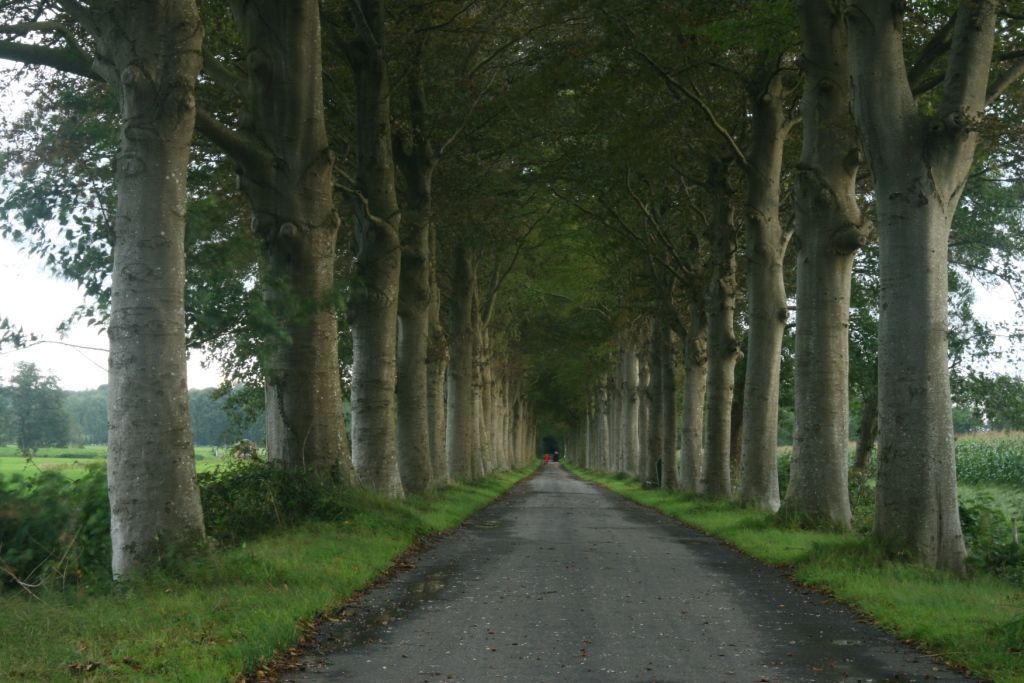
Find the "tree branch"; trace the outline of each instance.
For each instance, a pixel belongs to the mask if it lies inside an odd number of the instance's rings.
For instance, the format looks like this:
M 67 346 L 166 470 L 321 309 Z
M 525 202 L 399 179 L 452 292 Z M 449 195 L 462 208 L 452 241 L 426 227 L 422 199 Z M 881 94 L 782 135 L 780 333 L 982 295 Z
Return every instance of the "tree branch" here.
M 942 97 L 938 108 L 939 116 L 948 119 L 959 128 L 967 124 L 961 124 L 960 119 L 976 116 L 982 112 L 986 99 L 986 91 L 994 46 L 995 4 L 994 0 L 965 0 L 959 5 L 953 30 L 952 45 L 944 83 Z
M 220 61 L 211 53 L 203 49 L 203 70 L 213 83 L 228 90 L 240 98 L 244 98 L 246 89 L 245 77 L 237 67 L 231 67 Z
M 482 320 L 485 326 L 488 324 L 492 313 L 497 294 L 503 283 L 514 267 L 530 235 L 536 227 L 550 212 L 550 209 L 534 221 L 520 238 L 517 242 L 516 249 L 508 265 L 499 276 L 497 267 L 492 280 L 492 284 L 482 314 Z
M 908 79 L 912 89 L 916 92 L 922 78 L 939 57 L 948 52 L 952 43 L 951 37 L 953 28 L 955 24 L 955 16 L 950 18 L 936 31 L 932 35 L 922 48 L 917 60 L 908 71 Z
M 46 66 L 60 71 L 85 77 L 94 80 L 103 80 L 92 68 L 92 60 L 82 53 L 70 48 L 52 48 L 39 45 L 23 43 L 12 41 L 0 41 L 0 59 L 6 59 L 32 65 Z
M 438 153 L 438 157 L 442 157 L 451 144 L 453 144 L 465 129 L 471 119 L 474 112 L 485 94 L 489 91 L 499 73 L 495 71 L 486 85 L 480 91 L 465 113 L 460 123 L 449 137 L 440 147 Z
M 1009 87 L 1024 75 L 1024 57 L 1010 64 L 1007 68 L 995 81 L 991 83 L 986 94 L 986 104 L 990 104 L 1000 97 Z
M 658 240 L 667 250 L 675 263 L 675 267 L 680 275 L 688 276 L 693 274 L 683 261 L 676 249 L 675 245 L 669 238 L 661 226 L 661 221 L 653 214 L 648 203 L 642 200 L 633 188 L 627 173 L 626 185 L 628 192 L 638 207 L 644 215 L 654 234 Z
M 246 173 L 262 175 L 264 166 L 269 162 L 269 156 L 262 145 L 256 140 L 249 136 L 234 130 L 222 123 L 202 107 L 197 107 L 196 114 L 195 127 L 199 131 L 243 168 Z
M 745 168 L 749 165 L 745 155 L 732 135 L 718 120 L 710 106 L 693 90 L 684 86 L 669 73 L 659 64 L 643 51 L 638 48 L 631 48 L 662 78 L 671 94 L 679 101 L 686 99 L 692 102 L 698 106 L 711 126 L 725 141 L 741 166 Z
M 59 34 L 67 42 L 70 49 L 82 55 L 84 59 L 89 59 L 88 55 L 78 42 L 72 31 L 64 24 L 58 21 L 35 21 L 19 23 L 12 25 L 0 26 L 0 33 L 24 36 L 30 33 L 42 33 Z
M 361 0 L 348 0 L 348 3 L 355 27 L 357 35 L 359 35 L 364 42 L 371 46 L 374 50 L 379 52 L 381 48 L 377 35 L 363 9 Z

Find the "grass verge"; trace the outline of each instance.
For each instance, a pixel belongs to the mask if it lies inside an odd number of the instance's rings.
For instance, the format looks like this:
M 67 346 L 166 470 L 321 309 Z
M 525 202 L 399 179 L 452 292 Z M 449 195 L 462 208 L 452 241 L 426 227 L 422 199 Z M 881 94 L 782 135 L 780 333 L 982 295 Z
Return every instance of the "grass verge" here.
M 644 490 L 637 480 L 599 473 L 568 465 L 569 470 L 582 479 L 593 481 L 636 502 L 658 510 L 725 541 L 748 554 L 769 563 L 789 567 L 795 580 L 824 590 L 857 609 L 902 639 L 909 640 L 978 676 L 1001 682 L 1024 681 L 1024 589 L 982 574 L 965 581 L 917 566 L 890 561 L 864 536 L 789 529 L 777 526 L 771 515 L 729 503 L 656 490 Z
M 174 574 L 152 574 L 117 591 L 45 592 L 36 597 L 9 593 L 0 595 L 0 680 L 73 680 L 84 681 L 172 679 L 178 681 L 232 680 L 272 659 L 275 652 L 294 646 L 305 626 L 320 613 L 339 604 L 373 580 L 421 536 L 451 529 L 532 472 L 535 466 L 500 474 L 469 484 L 456 484 L 431 494 L 393 502 L 364 491 L 353 492 L 352 514 L 343 521 L 310 523 L 269 535 L 238 547 L 212 552 L 177 568 Z

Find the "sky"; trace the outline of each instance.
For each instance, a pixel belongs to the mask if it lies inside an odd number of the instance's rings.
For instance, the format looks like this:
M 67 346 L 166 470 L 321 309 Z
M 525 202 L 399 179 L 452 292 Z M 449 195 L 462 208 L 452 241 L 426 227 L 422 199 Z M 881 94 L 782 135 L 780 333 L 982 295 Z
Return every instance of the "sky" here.
M 16 362 L 35 362 L 44 374 L 51 374 L 57 377 L 62 388 L 71 391 L 93 389 L 107 382 L 107 354 L 108 342 L 105 331 L 79 321 L 63 339 L 56 331 L 59 324 L 68 317 L 83 300 L 83 294 L 75 284 L 55 278 L 47 272 L 39 258 L 22 252 L 19 246 L 7 240 L 0 240 L 0 316 L 49 342 L 22 349 L 0 349 L 0 380 L 6 382 L 13 375 Z M 202 368 L 202 355 L 194 353 L 188 362 L 188 384 L 194 389 L 216 386 L 222 380 L 218 367 Z

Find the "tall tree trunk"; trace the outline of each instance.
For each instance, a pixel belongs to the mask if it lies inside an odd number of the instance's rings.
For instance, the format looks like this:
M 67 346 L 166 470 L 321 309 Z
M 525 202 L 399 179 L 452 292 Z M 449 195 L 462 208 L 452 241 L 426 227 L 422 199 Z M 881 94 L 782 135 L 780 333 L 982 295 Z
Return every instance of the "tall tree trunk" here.
M 431 487 L 433 475 L 430 454 L 430 416 L 428 406 L 428 370 L 427 361 L 429 341 L 429 283 L 426 276 L 425 253 L 419 249 L 421 239 L 427 235 L 409 236 L 403 248 L 398 314 L 399 324 L 396 395 L 397 405 L 397 431 L 398 465 L 403 489 L 410 493 L 420 493 Z M 410 225 L 416 220 L 407 211 L 405 225 Z
M 878 410 L 878 399 L 877 390 L 872 390 L 863 398 L 855 452 L 855 461 L 854 468 L 862 472 L 867 472 L 870 466 L 871 456 L 873 452 L 879 429 Z
M 602 382 L 598 389 L 598 440 L 599 444 L 598 457 L 598 469 L 602 471 L 611 471 L 610 445 L 610 433 L 609 416 L 610 408 L 609 394 L 606 382 Z
M 788 313 L 784 283 L 783 260 L 790 234 L 780 223 L 779 209 L 782 155 L 787 129 L 781 73 L 776 70 L 774 74 L 759 77 L 750 89 L 752 116 L 752 146 L 747 168 L 747 286 L 749 326 L 744 391 L 744 406 L 739 501 L 757 508 L 774 512 L 780 505 L 777 464 L 777 443 L 780 359 L 782 340 Z
M 716 497 L 730 497 L 732 493 L 730 458 L 730 435 L 735 366 L 738 355 L 738 346 L 734 331 L 736 279 L 735 266 L 736 234 L 730 189 L 726 183 L 725 169 L 717 163 L 709 176 L 716 190 L 716 203 L 710 238 L 712 251 L 711 277 L 707 301 L 708 339 L 707 423 L 705 439 L 703 478 L 703 492 Z
M 431 434 L 428 360 L 430 341 L 432 246 L 431 230 L 432 178 L 435 160 L 431 144 L 426 136 L 426 99 L 423 87 L 419 53 L 410 76 L 411 135 L 409 139 L 395 141 L 394 155 L 405 182 L 406 206 L 401 231 L 402 250 L 398 308 L 399 328 L 397 366 L 397 434 L 398 462 L 402 485 L 406 492 L 419 493 L 431 487 L 434 475 L 431 454 Z
M 730 418 L 730 441 L 729 445 L 730 451 L 730 463 L 731 471 L 735 472 L 739 470 L 742 451 L 742 443 L 741 438 L 743 430 L 743 419 L 744 415 L 743 402 L 743 396 L 742 392 L 734 392 L 732 408 Z
M 972 162 L 978 137 L 973 124 L 983 113 L 994 42 L 995 3 L 990 0 L 965 0 L 959 4 L 941 98 L 926 115 L 914 101 L 902 53 L 900 5 L 880 0 L 851 0 L 847 13 L 854 92 L 854 112 L 875 180 L 880 250 L 879 408 L 879 469 L 876 492 L 875 534 L 887 547 L 913 554 L 928 565 L 964 575 L 966 552 L 959 519 L 948 369 L 947 318 L 948 236 L 952 219 Z
M 107 473 L 111 517 L 112 569 L 115 578 L 125 577 L 176 544 L 189 544 L 204 539 L 203 519 L 196 479 L 186 380 L 184 293 L 184 243 L 187 170 L 195 116 L 195 86 L 202 60 L 203 29 L 195 3 L 188 0 L 155 0 L 146 3 L 108 2 L 99 10 L 79 9 L 84 24 L 96 38 L 101 74 L 119 94 L 122 122 L 116 173 L 117 209 L 115 220 L 109 334 L 108 454 Z
M 473 436 L 473 479 L 479 478 L 487 473 L 489 454 L 486 447 L 487 431 L 487 425 L 484 416 L 483 394 L 486 384 L 486 379 L 484 372 L 485 359 L 487 350 L 484 346 L 483 327 L 479 314 L 478 299 L 473 300 L 473 350 L 475 354 L 473 358 L 473 423 L 474 427 Z
M 593 449 L 594 445 L 593 432 L 593 409 L 591 401 L 588 405 L 584 420 L 584 430 L 585 434 L 584 451 L 581 458 L 577 462 L 583 467 L 589 469 L 593 469 Z
M 608 388 L 609 441 L 608 446 L 608 471 L 620 472 L 621 450 L 621 425 L 622 421 L 621 400 L 621 381 L 616 371 L 609 374 L 607 381 Z
M 221 142 L 238 164 L 241 187 L 253 210 L 253 227 L 264 247 L 262 280 L 265 300 L 288 337 L 271 342 L 265 370 L 268 458 L 292 469 L 303 469 L 336 475 L 343 481 L 351 483 L 352 471 L 342 411 L 334 275 L 336 239 L 340 221 L 334 205 L 333 156 L 328 147 L 323 100 L 319 4 L 312 0 L 283 4 L 264 0 L 233 0 L 231 5 L 247 58 L 244 141 L 233 142 L 206 128 L 213 140 Z
M 676 455 L 677 429 L 675 367 L 674 352 L 671 328 L 665 314 L 659 322 L 658 342 L 661 347 L 659 358 L 661 362 L 660 374 L 661 378 L 660 382 L 661 394 L 659 402 L 661 406 L 662 446 L 662 488 L 673 490 L 678 488 L 677 460 Z
M 655 320 L 649 342 L 650 347 L 651 377 L 649 387 L 651 403 L 648 432 L 648 450 L 650 454 L 649 468 L 645 475 L 645 481 L 659 482 L 659 468 L 664 473 L 665 430 L 664 381 L 664 366 L 663 357 L 665 349 L 661 339 L 662 329 L 661 323 Z
M 495 428 L 496 396 L 493 358 L 489 331 L 485 328 L 480 331 L 484 341 L 483 347 L 486 351 L 485 359 L 482 365 L 483 379 L 482 407 L 484 439 L 487 467 L 484 473 L 488 474 L 500 468 L 497 445 L 497 433 Z
M 651 397 L 649 392 L 651 376 L 649 344 L 645 342 L 641 345 L 643 350 L 639 357 L 638 394 L 639 403 L 638 416 L 638 432 L 639 452 L 637 476 L 643 481 L 649 481 L 653 471 L 652 458 L 649 449 L 649 433 L 650 425 Z
M 638 476 L 639 431 L 638 427 L 639 407 L 638 385 L 639 381 L 639 360 L 633 344 L 624 344 L 621 349 L 621 358 L 620 365 L 622 393 L 622 427 L 620 448 L 622 453 L 622 470 L 632 475 Z
M 463 246 L 456 255 L 454 280 L 459 285 L 452 291 L 450 332 L 449 336 L 451 359 L 448 366 L 447 415 L 447 443 L 449 472 L 453 481 L 468 481 L 474 477 L 474 454 L 476 429 L 474 404 L 475 344 L 473 300 L 476 287 L 476 269 L 468 251 Z
M 698 491 L 703 461 L 702 442 L 704 430 L 704 410 L 707 385 L 708 362 L 707 341 L 707 324 L 705 312 L 699 302 L 693 301 L 689 307 L 684 353 L 684 370 L 682 408 L 682 436 L 680 489 L 685 492 L 693 493 Z
M 433 477 L 435 485 L 447 483 L 450 477 L 446 444 L 446 408 L 445 385 L 448 361 L 448 348 L 440 313 L 440 289 L 438 285 L 436 268 L 437 256 L 436 231 L 431 229 L 431 259 L 434 265 L 430 270 L 431 298 L 429 312 L 430 336 L 428 342 L 427 371 L 428 393 L 427 392 L 430 450 Z
M 401 496 L 402 489 L 397 466 L 395 408 L 397 317 L 401 251 L 399 234 L 400 214 L 396 195 L 390 119 L 390 88 L 384 49 L 383 11 L 380 0 L 354 0 L 352 4 L 357 38 L 345 49 L 355 77 L 356 111 L 357 186 L 349 191 L 355 214 L 356 257 L 349 311 L 353 342 L 352 391 L 352 453 L 357 477 L 362 484 L 391 496 Z
M 803 97 L 803 153 L 796 178 L 797 260 L 797 317 L 795 371 L 796 422 L 789 483 L 783 512 L 809 524 L 849 528 L 851 523 L 847 477 L 849 333 L 850 287 L 854 253 L 867 239 L 867 227 L 856 202 L 855 186 L 860 154 L 855 125 L 850 108 L 850 87 L 845 25 L 837 6 L 811 0 L 800 2 L 805 81 Z

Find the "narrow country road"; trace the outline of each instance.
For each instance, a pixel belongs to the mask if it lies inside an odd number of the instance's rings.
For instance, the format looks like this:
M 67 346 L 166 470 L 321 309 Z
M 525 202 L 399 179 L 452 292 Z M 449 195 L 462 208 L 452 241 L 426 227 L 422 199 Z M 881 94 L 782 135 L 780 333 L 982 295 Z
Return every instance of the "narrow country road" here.
M 665 517 L 573 477 L 555 463 L 468 522 L 464 527 L 414 558 L 415 567 L 367 593 L 329 622 L 300 664 L 304 670 L 284 672 L 283 680 L 426 681 L 711 681 L 966 680 L 931 658 L 904 646 L 820 594 L 793 585 L 783 575 Z

